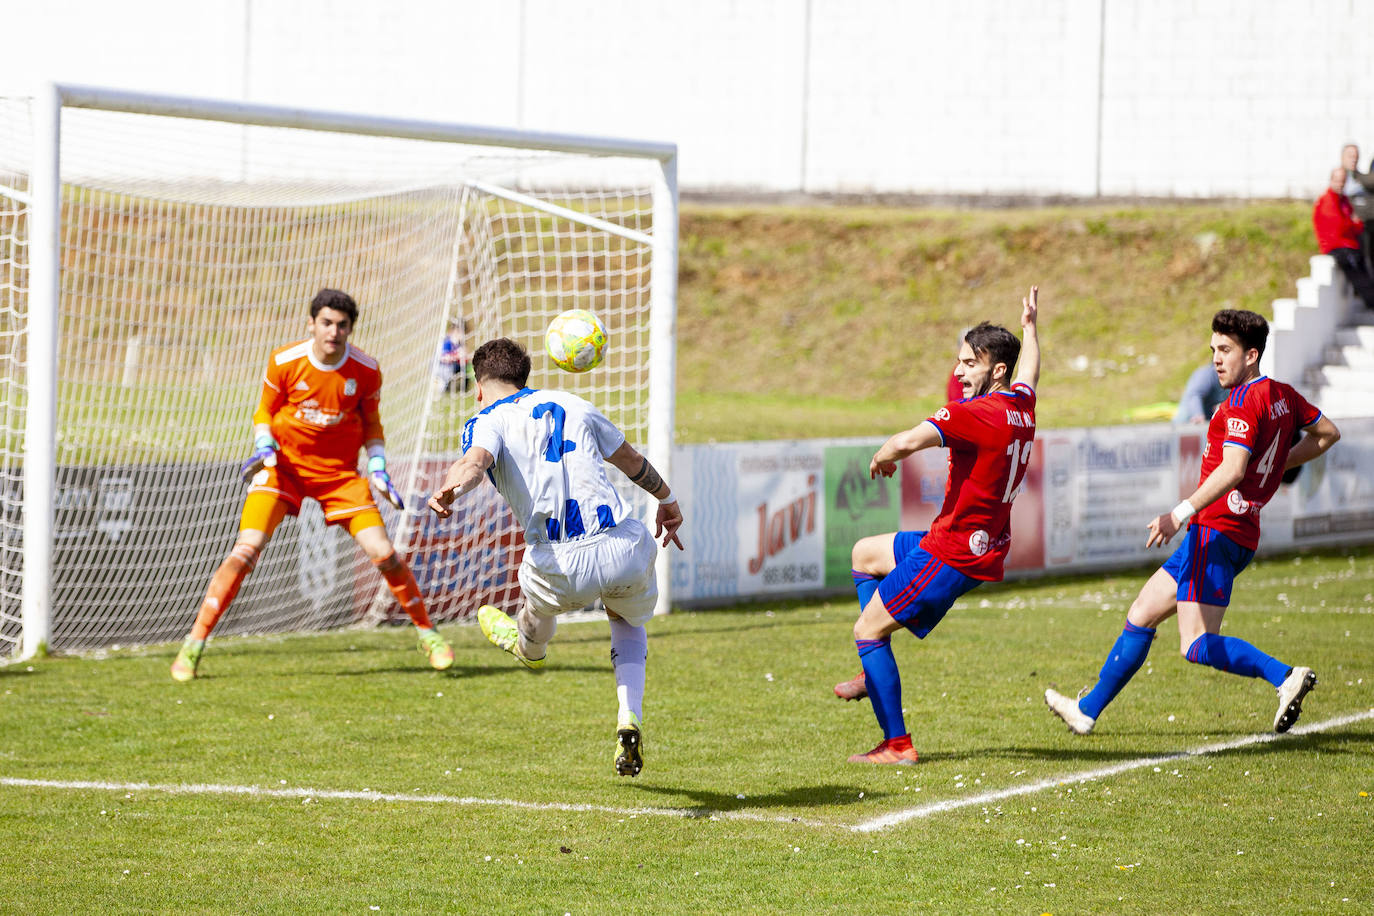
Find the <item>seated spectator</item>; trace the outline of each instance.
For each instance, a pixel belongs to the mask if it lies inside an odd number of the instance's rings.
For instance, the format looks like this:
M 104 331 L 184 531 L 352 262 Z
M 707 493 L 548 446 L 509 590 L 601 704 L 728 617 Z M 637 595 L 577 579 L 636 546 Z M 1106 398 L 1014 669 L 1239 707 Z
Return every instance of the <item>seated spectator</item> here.
M 1178 407 L 1173 419 L 1173 423 L 1208 423 L 1216 409 L 1227 396 L 1227 391 L 1221 385 L 1216 370 L 1212 364 L 1208 364 L 1197 369 L 1191 374 L 1179 401 Z
M 471 384 L 469 365 L 470 360 L 465 341 L 470 325 L 465 319 L 451 318 L 447 334 L 440 341 L 433 368 L 433 374 L 436 388 L 442 393 L 468 392 Z
M 1374 161 L 1371 161 L 1371 172 L 1359 172 L 1358 167 L 1359 147 L 1351 142 L 1342 148 L 1341 163 L 1348 173 L 1343 192 L 1351 202 L 1354 217 L 1365 224 L 1360 247 L 1362 251 L 1367 272 L 1374 273 L 1374 230 Z
M 1313 213 L 1313 221 L 1317 242 L 1321 253 L 1332 256 L 1353 287 L 1357 296 L 1367 308 L 1374 309 L 1374 276 L 1370 273 L 1360 250 L 1360 237 L 1364 228 L 1363 223 L 1354 217 L 1351 202 L 1343 192 L 1348 175 L 1345 168 L 1338 166 L 1331 172 L 1328 190 L 1317 200 Z

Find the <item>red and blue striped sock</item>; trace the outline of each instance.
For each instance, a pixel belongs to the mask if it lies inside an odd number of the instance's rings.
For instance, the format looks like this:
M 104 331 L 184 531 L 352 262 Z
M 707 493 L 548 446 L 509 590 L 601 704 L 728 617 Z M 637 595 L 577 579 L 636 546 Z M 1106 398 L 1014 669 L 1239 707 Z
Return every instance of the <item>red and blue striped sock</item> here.
M 890 636 L 877 640 L 855 639 L 858 654 L 866 676 L 865 680 L 871 706 L 886 740 L 907 734 L 901 703 L 901 687 L 900 676 L 891 647 Z
M 1207 665 L 1222 671 L 1248 677 L 1261 677 L 1277 688 L 1282 684 L 1291 668 L 1245 641 L 1238 638 L 1209 633 L 1204 633 L 1190 645 L 1186 657 L 1190 662 Z

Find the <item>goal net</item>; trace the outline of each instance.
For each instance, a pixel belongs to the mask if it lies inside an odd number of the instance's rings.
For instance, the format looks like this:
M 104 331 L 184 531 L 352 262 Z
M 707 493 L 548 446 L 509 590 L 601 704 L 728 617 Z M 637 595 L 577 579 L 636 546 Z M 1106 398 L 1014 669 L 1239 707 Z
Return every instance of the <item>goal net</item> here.
M 233 542 L 245 488 L 238 480 L 269 351 L 304 338 L 310 298 L 325 285 L 350 292 L 361 308 L 351 343 L 379 360 L 389 468 L 407 503 L 403 513 L 381 505 L 389 533 L 414 570 L 435 621 L 462 619 L 484 602 L 514 609 L 523 534 L 491 486 L 467 495 L 447 521 L 430 514 L 423 502 L 461 451 L 461 426 L 476 410 L 468 382 L 439 373 L 439 343 L 451 329 L 470 350 L 496 335 L 513 337 L 532 353 L 531 386 L 565 388 L 590 399 L 661 467 L 668 465 L 671 446 L 676 223 L 673 147 L 59 87 L 44 96 L 0 100 L 0 480 L 5 495 L 0 558 L 0 656 L 28 656 L 43 642 L 58 651 L 169 641 L 187 632 L 209 578 Z M 264 633 L 406 619 L 352 540 L 308 501 L 297 518 L 285 520 L 215 633 Z M 543 331 L 552 316 L 567 308 L 589 308 L 605 322 L 612 342 L 603 366 L 582 376 L 560 372 L 543 351 Z M 637 515 L 651 519 L 650 499 L 627 482 L 617 481 Z M 667 568 L 659 572 L 666 607 Z

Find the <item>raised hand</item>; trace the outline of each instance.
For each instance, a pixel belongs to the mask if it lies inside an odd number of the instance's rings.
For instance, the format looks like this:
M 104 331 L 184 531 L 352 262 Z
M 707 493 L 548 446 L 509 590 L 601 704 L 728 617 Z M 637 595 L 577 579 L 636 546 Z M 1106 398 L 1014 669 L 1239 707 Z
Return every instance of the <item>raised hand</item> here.
M 1028 298 L 1023 296 L 1023 312 L 1021 318 L 1021 325 L 1023 329 L 1035 325 L 1038 317 L 1038 286 L 1031 286 Z

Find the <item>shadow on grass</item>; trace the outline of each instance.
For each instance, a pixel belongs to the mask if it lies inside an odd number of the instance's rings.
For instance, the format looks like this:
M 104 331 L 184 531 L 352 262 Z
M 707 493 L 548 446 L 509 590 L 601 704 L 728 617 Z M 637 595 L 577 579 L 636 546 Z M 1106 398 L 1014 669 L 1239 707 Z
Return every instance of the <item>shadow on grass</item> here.
M 735 794 L 720 793 L 697 788 L 664 786 L 645 783 L 632 783 L 625 786 L 631 790 L 690 800 L 690 804 L 670 802 L 674 807 L 682 807 L 702 817 L 716 812 L 726 812 L 807 807 L 827 807 L 871 802 L 892 796 L 896 793 L 875 791 L 869 786 L 827 784 L 815 786 L 800 786 L 785 790 L 740 798 Z
M 927 763 L 997 759 L 1018 760 L 1044 760 L 1070 762 L 1111 762 L 1152 758 L 1187 759 L 1193 757 L 1220 757 L 1290 753 L 1297 751 L 1318 751 L 1324 754 L 1366 754 L 1374 743 L 1374 732 L 1344 731 L 1319 732 L 1286 736 L 1274 735 L 1272 740 L 1260 740 L 1240 746 L 1207 750 L 1218 744 L 1223 744 L 1257 734 L 1253 732 L 1237 731 L 1229 734 L 1209 733 L 1208 737 L 1190 741 L 1188 747 L 1174 747 L 1097 749 L 1087 745 L 1090 740 L 1076 743 L 1072 747 L 1012 746 L 975 748 L 952 752 L 920 752 L 921 761 Z

